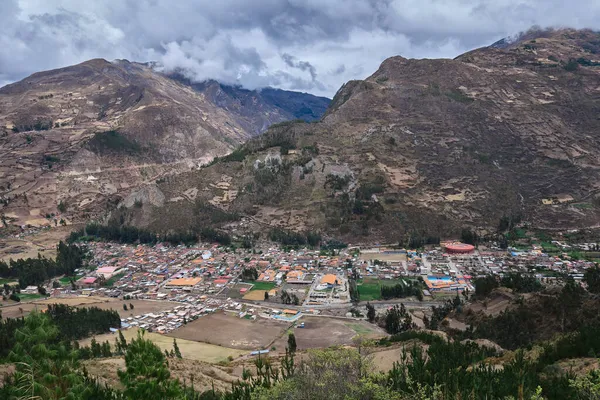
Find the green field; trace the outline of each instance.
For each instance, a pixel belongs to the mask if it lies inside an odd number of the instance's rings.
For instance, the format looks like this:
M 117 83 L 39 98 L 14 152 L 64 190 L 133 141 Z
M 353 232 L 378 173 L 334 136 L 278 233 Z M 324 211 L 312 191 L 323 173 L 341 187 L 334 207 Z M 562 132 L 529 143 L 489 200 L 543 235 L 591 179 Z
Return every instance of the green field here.
M 251 290 L 267 290 L 267 291 L 272 289 L 276 287 L 275 283 L 271 282 L 253 282 L 249 284 L 251 284 L 254 285 Z
M 379 280 L 365 279 L 363 283 L 359 283 L 357 286 L 360 297 L 360 301 L 364 301 L 379 300 L 381 299 L 381 293 L 380 282 Z
M 66 277 L 63 277 L 58 280 L 62 285 L 66 285 L 70 284 L 70 277 L 64 276 Z M 74 276 L 74 281 L 76 281 L 82 277 L 84 275 L 79 275 L 75 277 Z
M 125 273 L 120 273 L 108 279 L 104 285 L 106 287 L 111 287 L 120 279 L 127 274 Z
M 368 335 L 374 332 L 373 331 L 373 330 L 366 326 L 356 323 L 345 324 L 353 330 L 358 334 L 361 335 Z
M 401 285 L 406 286 L 406 282 L 402 279 L 393 279 L 391 280 L 380 280 L 379 283 L 384 286 L 394 286 L 398 284 L 403 284 Z
M 550 253 L 555 252 L 559 252 L 560 250 L 557 246 L 549 242 L 541 242 L 541 245 L 544 252 Z
M 0 285 L 15 283 L 16 281 L 13 279 L 8 279 L 0 278 Z
M 41 299 L 39 298 L 44 298 L 46 297 L 39 294 L 24 294 L 20 293 L 22 294 L 17 294 L 21 300 L 21 302 L 32 300 Z

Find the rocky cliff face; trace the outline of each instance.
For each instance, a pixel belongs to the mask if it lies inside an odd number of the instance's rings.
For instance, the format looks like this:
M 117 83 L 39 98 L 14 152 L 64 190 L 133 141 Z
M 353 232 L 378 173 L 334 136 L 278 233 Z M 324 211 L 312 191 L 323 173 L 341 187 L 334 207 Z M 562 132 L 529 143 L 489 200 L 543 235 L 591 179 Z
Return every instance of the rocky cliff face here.
M 17 83 L 0 88 L 0 192 L 5 220 L 17 224 L 53 224 L 61 220 L 81 219 L 101 214 L 122 200 L 132 189 L 199 166 L 227 153 L 242 143 L 266 129 L 270 124 L 292 119 L 291 112 L 266 102 L 260 96 L 248 102 L 223 102 L 210 84 L 202 91 L 154 71 L 150 66 L 123 60 L 114 62 L 97 59 L 66 68 L 37 73 Z M 309 102 L 318 98 L 305 94 L 297 94 Z M 316 103 L 328 102 L 323 98 Z M 54 214 L 56 218 L 45 218 Z
M 563 228 L 590 226 L 598 224 L 598 177 L 600 142 L 600 34 L 590 31 L 561 30 L 529 33 L 512 42 L 471 51 L 452 60 L 411 60 L 400 57 L 389 58 L 369 79 L 347 83 L 336 94 L 322 122 L 314 124 L 291 124 L 275 127 L 262 136 L 250 141 L 234 154 L 199 172 L 189 172 L 158 186 L 167 200 L 164 207 L 144 216 L 148 226 L 167 219 L 172 226 L 185 227 L 206 209 L 197 205 L 209 203 L 228 212 L 246 216 L 243 226 L 264 229 L 277 226 L 298 230 L 321 230 L 356 241 L 365 237 L 395 240 L 404 235 L 436 236 L 455 233 L 465 225 L 495 230 L 501 217 L 523 218 L 540 227 Z M 191 190 L 196 192 L 191 198 L 182 193 Z

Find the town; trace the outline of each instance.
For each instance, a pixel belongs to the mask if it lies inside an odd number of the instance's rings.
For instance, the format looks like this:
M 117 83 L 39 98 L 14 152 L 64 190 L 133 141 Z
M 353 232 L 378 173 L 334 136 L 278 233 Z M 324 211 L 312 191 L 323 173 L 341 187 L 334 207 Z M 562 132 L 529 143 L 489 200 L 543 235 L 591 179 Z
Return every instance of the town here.
M 474 278 L 490 275 L 502 276 L 512 272 L 533 274 L 540 282 L 549 283 L 567 274 L 578 280 L 582 280 L 585 269 L 594 265 L 591 261 L 571 259 L 567 254 L 549 255 L 538 245 L 525 250 L 478 247 L 457 242 L 447 242 L 424 251 L 401 249 L 386 246 L 363 248 L 352 246 L 332 251 L 304 249 L 285 251 L 274 245 L 252 250 L 232 249 L 214 244 L 202 244 L 190 247 L 159 244 L 154 246 L 121 244 L 108 242 L 90 242 L 85 245 L 90 255 L 87 267 L 76 271 L 77 277 L 47 286 L 51 298 L 106 298 L 123 300 L 127 316 L 122 319 L 122 328 L 137 327 L 166 335 L 205 315 L 223 311 L 238 318 L 294 322 L 304 315 L 326 315 L 342 317 L 360 316 L 355 307 L 358 302 L 372 302 L 379 310 L 401 302 L 414 309 L 424 309 L 462 293 L 474 293 Z M 127 308 L 128 300 L 146 300 L 162 306 L 147 312 Z M 21 290 L 25 295 L 38 293 L 39 287 L 31 286 Z M 555 246 L 567 251 L 568 245 L 555 241 Z M 352 280 L 357 286 L 352 295 Z

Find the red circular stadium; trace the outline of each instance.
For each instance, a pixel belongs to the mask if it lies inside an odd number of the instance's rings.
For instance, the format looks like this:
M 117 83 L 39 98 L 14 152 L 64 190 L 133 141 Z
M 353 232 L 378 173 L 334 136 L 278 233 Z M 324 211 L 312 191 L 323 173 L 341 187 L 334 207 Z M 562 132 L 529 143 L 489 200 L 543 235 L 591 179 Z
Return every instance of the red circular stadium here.
M 474 250 L 474 246 L 469 244 L 455 242 L 453 243 L 445 243 L 443 246 L 448 253 L 457 253 L 461 254 L 468 253 L 472 252 Z

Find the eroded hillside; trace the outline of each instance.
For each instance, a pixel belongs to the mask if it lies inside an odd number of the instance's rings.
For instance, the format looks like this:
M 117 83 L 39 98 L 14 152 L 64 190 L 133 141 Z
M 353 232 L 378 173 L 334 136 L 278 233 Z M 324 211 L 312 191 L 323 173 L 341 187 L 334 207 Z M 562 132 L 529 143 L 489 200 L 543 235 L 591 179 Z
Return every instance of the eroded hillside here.
M 127 211 L 131 222 L 152 226 L 187 228 L 202 221 L 243 229 L 268 229 L 279 226 L 295 230 L 320 230 L 351 239 L 364 237 L 394 240 L 412 232 L 436 236 L 455 233 L 464 225 L 495 229 L 502 216 L 520 216 L 537 226 L 556 228 L 592 226 L 598 224 L 598 150 L 600 83 L 600 34 L 589 31 L 562 30 L 532 33 L 503 48 L 491 47 L 477 49 L 451 60 L 417 60 L 394 57 L 384 61 L 378 71 L 364 81 L 350 81 L 338 91 L 322 122 L 313 124 L 297 123 L 278 126 L 207 168 L 180 175 L 159 184 L 157 190 L 165 196 L 165 206 Z
M 103 215 L 126 197 L 132 189 L 199 166 L 230 151 L 274 123 L 295 118 L 294 110 L 265 101 L 261 97 L 245 103 L 236 102 L 234 98 L 240 88 L 229 88 L 228 100 L 218 97 L 208 86 L 203 90 L 187 85 L 155 71 L 150 66 L 126 61 L 109 62 L 98 58 L 75 66 L 35 74 L 19 82 L 0 88 L 0 197 L 3 207 L 1 211 L 6 223 L 40 225 L 86 219 Z M 294 96 L 316 107 L 314 112 L 319 113 L 329 100 L 305 94 L 281 91 L 280 97 Z M 160 196 L 152 199 L 154 204 L 161 204 Z

